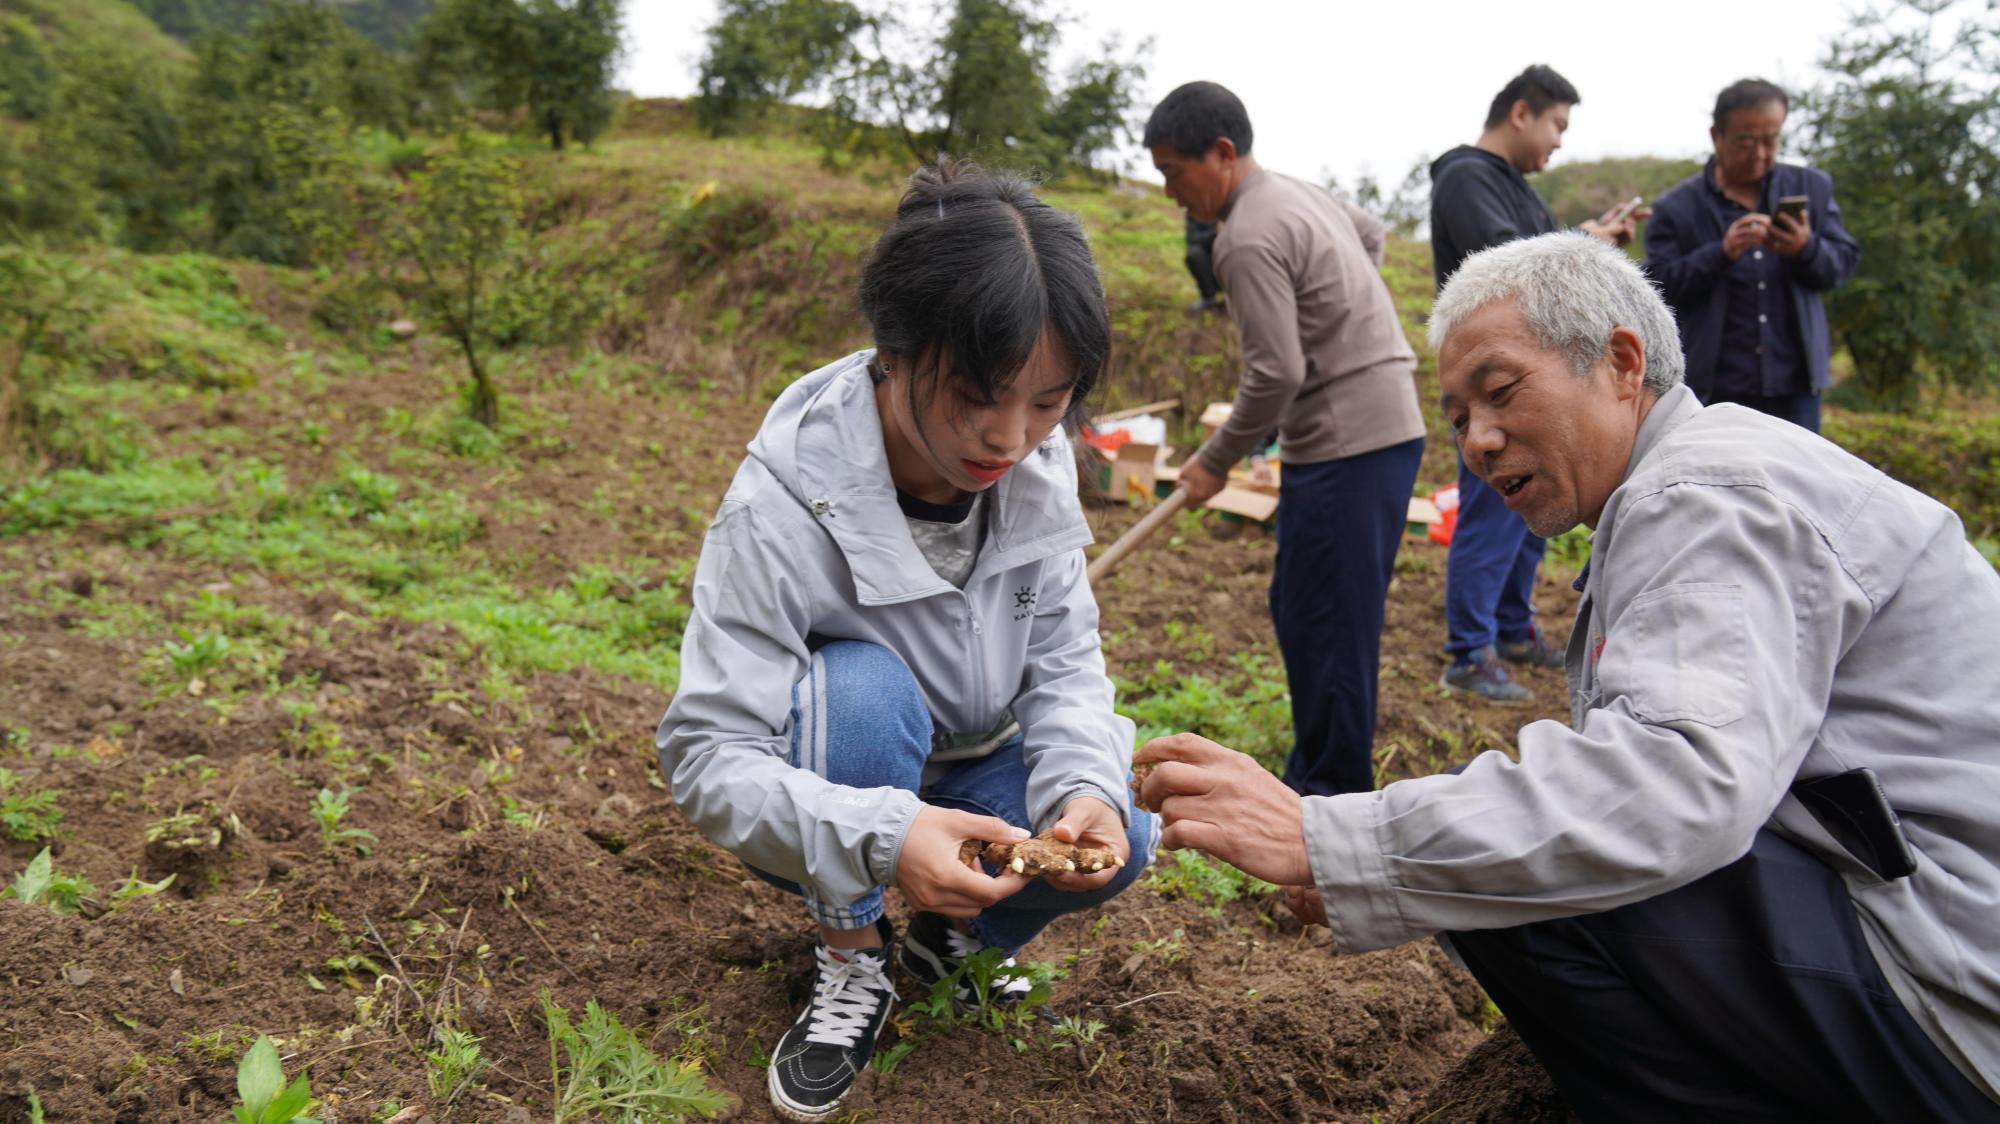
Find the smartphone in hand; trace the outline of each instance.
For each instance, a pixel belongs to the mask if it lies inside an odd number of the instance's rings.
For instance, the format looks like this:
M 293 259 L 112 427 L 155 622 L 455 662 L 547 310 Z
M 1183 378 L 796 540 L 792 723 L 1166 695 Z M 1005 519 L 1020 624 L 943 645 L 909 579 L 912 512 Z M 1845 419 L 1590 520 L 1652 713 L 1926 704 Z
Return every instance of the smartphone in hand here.
M 1635 195 L 1635 196 L 1621 204 L 1613 211 L 1608 221 L 1612 224 L 1621 223 L 1643 204 L 1643 196 Z
M 1805 195 L 1790 195 L 1781 197 L 1778 201 L 1774 210 L 1775 215 L 1789 215 L 1797 221 L 1805 221 L 1809 203 L 1809 197 Z

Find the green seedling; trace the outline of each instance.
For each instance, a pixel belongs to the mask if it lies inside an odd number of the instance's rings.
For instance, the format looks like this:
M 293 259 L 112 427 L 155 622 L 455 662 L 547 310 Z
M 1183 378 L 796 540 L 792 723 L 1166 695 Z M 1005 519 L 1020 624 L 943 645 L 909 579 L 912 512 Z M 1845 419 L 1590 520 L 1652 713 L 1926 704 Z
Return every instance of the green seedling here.
M 131 900 L 160 893 L 172 885 L 177 875 L 171 873 L 161 880 L 149 883 L 138 879 L 135 866 L 130 873 L 126 882 L 113 891 L 110 906 L 115 911 Z
M 45 847 L 33 858 L 10 886 L 0 893 L 0 897 L 13 897 L 27 904 L 43 903 L 56 912 L 77 913 L 81 911 L 85 899 L 95 892 L 95 887 L 79 876 L 58 873 L 53 869 L 50 849 Z
M 58 792 L 52 788 L 29 792 L 21 789 L 21 777 L 8 769 L 0 766 L 0 833 L 10 838 L 23 841 L 47 840 L 53 836 L 64 814 L 57 806 Z
M 302 1071 L 289 1087 L 284 1082 L 282 1067 L 275 1045 L 267 1035 L 260 1035 L 239 1064 L 237 1084 L 242 1103 L 232 1109 L 237 1124 L 320 1124 L 316 1118 L 303 1115 L 303 1110 L 311 1099 L 308 1076 Z
M 733 1103 L 729 1094 L 710 1087 L 700 1062 L 671 1058 L 663 1062 L 612 1015 L 591 999 L 581 1021 L 573 1022 L 568 1012 L 545 991 L 539 997 L 548 1031 L 555 1124 L 600 1117 L 621 1124 L 715 1116 Z
M 480 1039 L 466 1031 L 440 1025 L 437 1030 L 438 1049 L 426 1053 L 428 1082 L 433 1098 L 443 1104 L 450 1105 L 478 1082 L 487 1062 L 481 1056 Z
M 222 664 L 229 657 L 231 645 L 227 635 L 213 631 L 206 631 L 192 637 L 184 630 L 180 631 L 184 643 L 166 642 L 162 649 L 178 676 L 184 680 L 190 680 Z
M 1212 916 L 1220 915 L 1226 903 L 1276 890 L 1275 886 L 1218 860 L 1212 860 L 1193 850 L 1179 850 L 1168 853 L 1169 861 L 1155 862 L 1144 882 L 1166 898 L 1178 898 L 1199 904 Z
M 1134 942 L 1135 951 L 1147 955 L 1159 955 L 1164 965 L 1170 966 L 1185 960 L 1188 954 L 1185 931 L 1177 927 L 1170 936 L 1154 940 L 1142 940 Z
M 1054 1039 L 1053 1048 L 1068 1048 L 1077 1044 L 1093 1042 L 1099 1033 L 1106 1029 L 1107 1024 L 1100 1020 L 1092 1019 L 1086 1021 L 1077 1015 L 1068 1015 L 1061 1018 L 1051 1032 Z
M 310 808 L 311 814 L 320 826 L 324 850 L 331 855 L 342 842 L 351 845 L 364 857 L 370 853 L 369 843 L 376 842 L 377 836 L 365 829 L 339 826 L 341 821 L 349 811 L 350 790 L 344 789 L 337 795 L 325 787 L 318 791 Z

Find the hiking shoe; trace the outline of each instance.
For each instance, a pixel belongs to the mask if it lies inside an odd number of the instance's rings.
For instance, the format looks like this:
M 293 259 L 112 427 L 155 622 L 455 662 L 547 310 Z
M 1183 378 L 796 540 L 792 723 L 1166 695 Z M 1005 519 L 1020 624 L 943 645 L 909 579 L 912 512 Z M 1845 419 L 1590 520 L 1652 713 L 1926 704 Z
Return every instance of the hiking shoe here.
M 767 1070 L 767 1088 L 775 1111 L 786 1120 L 808 1122 L 824 1120 L 836 1113 L 840 1103 L 868 1062 L 896 996 L 888 971 L 893 949 L 893 929 L 885 919 L 878 922 L 886 942 L 880 949 L 839 950 L 816 944 L 817 972 L 811 999 L 795 1023 L 778 1042 Z
M 911 919 L 907 928 L 901 955 L 902 966 L 929 992 L 939 982 L 957 975 L 967 959 L 987 948 L 975 937 L 957 930 L 948 918 L 934 912 L 917 912 Z M 1017 968 L 1016 961 L 1009 957 L 1001 961 L 986 998 L 989 1005 L 1005 1011 L 1018 1007 L 1034 987 L 1025 973 L 1007 971 Z M 977 1011 L 980 1006 L 977 988 L 969 973 L 959 974 L 953 994 L 954 1005 L 962 1012 Z
M 1527 638 L 1518 640 L 1501 640 L 1493 647 L 1501 659 L 1518 664 L 1561 669 L 1565 664 L 1565 652 L 1550 642 L 1538 625 L 1531 625 L 1531 632 Z
M 1487 701 L 1504 705 L 1524 704 L 1532 700 L 1532 692 L 1514 680 L 1491 646 L 1485 646 L 1453 659 L 1440 679 L 1440 684 L 1450 689 L 1479 696 Z

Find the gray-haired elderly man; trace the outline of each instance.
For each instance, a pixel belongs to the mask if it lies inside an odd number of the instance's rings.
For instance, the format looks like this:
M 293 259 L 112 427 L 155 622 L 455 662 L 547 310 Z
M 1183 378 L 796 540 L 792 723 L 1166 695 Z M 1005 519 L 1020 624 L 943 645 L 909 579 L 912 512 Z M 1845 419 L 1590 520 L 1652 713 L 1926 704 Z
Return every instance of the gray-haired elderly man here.
M 1339 948 L 1358 952 L 1443 932 L 1586 1120 L 2000 1120 L 2000 574 L 1972 549 L 1952 512 L 1803 429 L 1738 406 L 1703 407 L 1685 386 L 1675 325 L 1658 295 L 1626 257 L 1585 235 L 1554 233 L 1472 256 L 1439 295 L 1431 323 L 1445 411 L 1465 459 L 1539 535 L 1588 525 L 1594 549 L 1567 658 L 1573 722 L 1536 721 L 1519 731 L 1519 761 L 1488 751 L 1455 773 L 1398 782 L 1376 792 L 1301 799 L 1244 756 L 1185 733 L 1147 744 L 1144 802 L 1165 812 L 1165 847 L 1196 847 L 1285 886 L 1302 917 L 1331 924 Z

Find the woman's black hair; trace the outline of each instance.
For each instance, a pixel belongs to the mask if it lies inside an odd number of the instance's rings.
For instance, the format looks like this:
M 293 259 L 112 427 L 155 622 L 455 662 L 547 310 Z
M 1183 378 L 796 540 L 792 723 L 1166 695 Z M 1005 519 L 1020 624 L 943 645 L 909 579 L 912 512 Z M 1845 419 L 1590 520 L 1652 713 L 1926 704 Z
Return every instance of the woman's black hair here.
M 878 352 L 903 357 L 911 366 L 911 400 L 916 405 L 920 383 L 933 389 L 944 375 L 963 380 L 987 399 L 995 399 L 1026 364 L 1045 331 L 1061 344 L 1072 366 L 1071 402 L 1064 422 L 1072 429 L 1089 415 L 1086 400 L 1107 362 L 1110 334 L 1105 298 L 1087 239 L 1077 219 L 1042 202 L 1024 179 L 941 157 L 912 176 L 890 229 L 878 240 L 860 281 L 859 304 L 871 325 Z

